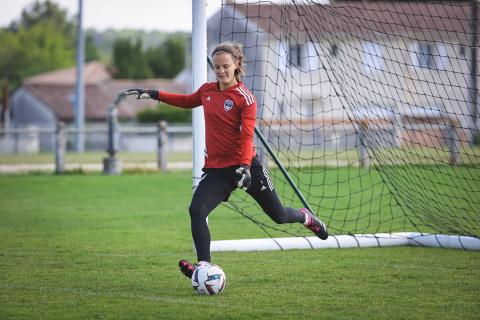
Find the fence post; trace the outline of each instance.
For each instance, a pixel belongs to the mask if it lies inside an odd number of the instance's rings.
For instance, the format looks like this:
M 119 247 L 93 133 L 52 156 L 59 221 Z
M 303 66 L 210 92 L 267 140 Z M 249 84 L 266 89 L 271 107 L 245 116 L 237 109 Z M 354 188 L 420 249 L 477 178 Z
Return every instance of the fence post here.
M 118 117 L 118 111 L 115 103 L 112 103 L 108 109 L 107 123 L 108 127 L 108 144 L 107 149 L 108 157 L 103 158 L 103 174 L 116 175 L 121 174 L 122 168 L 121 161 L 115 156 L 118 151 L 119 147 Z
M 360 121 L 359 126 L 359 139 L 358 150 L 360 161 L 360 165 L 365 168 L 369 169 L 370 165 L 370 160 L 367 149 L 368 124 L 367 121 Z
M 460 163 L 459 144 L 459 139 L 458 134 L 456 129 L 457 125 L 457 121 L 453 119 L 448 120 L 447 129 L 447 135 L 446 142 L 448 149 L 450 153 L 450 164 L 453 165 L 459 165 Z
M 60 174 L 64 172 L 65 168 L 65 154 L 66 140 L 65 123 L 58 121 L 56 125 L 55 134 L 55 173 Z
M 168 136 L 167 129 L 168 125 L 167 122 L 162 120 L 162 121 L 158 122 L 157 127 L 158 128 L 157 135 L 157 165 L 159 170 L 162 171 L 166 171 L 167 169 L 167 156 Z

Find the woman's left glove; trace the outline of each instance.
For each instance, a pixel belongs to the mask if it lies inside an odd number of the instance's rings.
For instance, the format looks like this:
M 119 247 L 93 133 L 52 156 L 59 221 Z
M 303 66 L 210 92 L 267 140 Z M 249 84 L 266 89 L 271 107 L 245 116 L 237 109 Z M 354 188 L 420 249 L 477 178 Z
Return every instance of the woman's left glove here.
M 125 96 L 130 95 L 137 95 L 137 99 L 146 99 L 150 98 L 156 100 L 160 99 L 159 98 L 159 92 L 158 90 L 144 89 L 129 89 L 123 92 L 123 93 Z
M 244 190 L 247 190 L 251 185 L 251 175 L 249 166 L 245 164 L 243 164 L 237 169 L 236 170 L 236 175 L 237 173 L 240 177 L 237 183 L 238 188 L 240 188 Z

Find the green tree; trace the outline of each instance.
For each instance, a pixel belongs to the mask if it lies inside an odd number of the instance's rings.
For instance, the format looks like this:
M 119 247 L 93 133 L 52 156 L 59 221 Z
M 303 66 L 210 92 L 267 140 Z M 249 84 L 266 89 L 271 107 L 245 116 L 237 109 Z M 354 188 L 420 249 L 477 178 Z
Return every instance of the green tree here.
M 16 32 L 22 27 L 28 30 L 38 24 L 48 21 L 52 22 L 56 26 L 59 31 L 68 35 L 73 36 L 75 31 L 74 28 L 74 23 L 68 19 L 67 10 L 61 8 L 55 3 L 49 0 L 44 1 L 46 2 L 35 1 L 33 4 L 22 10 L 21 16 L 18 21 L 13 21 L 10 25 L 10 30 Z
M 28 29 L 21 27 L 14 33 L 7 31 L 0 32 L 0 41 L 2 45 L 0 49 L 0 73 L 4 78 L 8 79 L 12 88 L 19 86 L 22 80 L 26 77 L 50 70 L 67 67 L 73 65 L 75 61 L 74 57 L 75 51 L 69 44 L 69 40 L 62 32 L 57 29 L 56 25 L 52 22 L 47 21 L 38 24 Z
M 115 71 L 115 78 L 129 78 L 134 79 L 149 78 L 153 75 L 150 69 L 142 48 L 142 42 L 140 38 L 137 39 L 135 43 L 133 43 L 128 39 L 122 38 L 115 40 L 113 47 L 113 64 Z
M 132 78 L 136 79 L 153 77 L 160 78 L 172 78 L 180 72 L 185 67 L 185 36 L 180 34 L 175 34 L 167 37 L 167 39 L 160 45 L 144 49 L 142 40 L 139 36 L 134 44 L 126 38 L 117 39 L 114 43 L 113 48 L 113 66 L 116 71 L 116 78 Z
M 0 29 L 0 78 L 9 79 L 10 88 L 14 89 L 19 86 L 24 78 L 33 75 L 75 65 L 76 39 L 75 21 L 68 18 L 66 10 L 61 8 L 56 4 L 48 0 L 44 2 L 37 1 L 32 5 L 23 10 L 19 19 L 11 23 L 8 29 Z M 98 51 L 95 50 L 92 37 L 86 37 L 86 53 L 87 61 L 98 58 Z
M 178 74 L 185 66 L 185 42 L 186 40 L 184 36 L 175 34 L 168 37 L 164 43 L 158 46 L 148 49 L 146 52 L 148 63 L 155 77 L 162 78 L 172 78 Z
M 95 60 L 99 60 L 100 58 L 100 52 L 94 42 L 94 38 L 93 34 L 89 33 L 86 33 L 85 38 L 85 61 L 89 62 Z

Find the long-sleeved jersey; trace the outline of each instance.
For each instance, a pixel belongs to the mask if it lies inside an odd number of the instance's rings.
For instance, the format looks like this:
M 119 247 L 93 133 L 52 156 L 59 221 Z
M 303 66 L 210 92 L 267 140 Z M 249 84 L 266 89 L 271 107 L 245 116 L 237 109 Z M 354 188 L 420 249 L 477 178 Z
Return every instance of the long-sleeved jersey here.
M 220 90 L 217 82 L 209 82 L 204 84 L 194 93 L 189 95 L 175 94 L 164 92 L 159 92 L 159 100 L 171 105 L 183 108 L 192 108 L 203 105 L 204 110 L 206 143 L 205 164 L 205 168 L 223 168 L 243 164 L 251 165 L 252 158 L 255 156 L 255 148 L 253 140 L 254 130 L 256 115 L 256 100 L 254 96 L 241 82 L 236 85 L 222 91 Z

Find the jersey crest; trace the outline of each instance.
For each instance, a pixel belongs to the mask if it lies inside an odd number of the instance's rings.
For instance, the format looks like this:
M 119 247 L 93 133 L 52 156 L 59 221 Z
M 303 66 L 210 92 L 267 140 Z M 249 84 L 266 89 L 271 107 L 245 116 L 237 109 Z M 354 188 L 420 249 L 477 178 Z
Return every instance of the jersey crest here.
M 225 99 L 224 106 L 225 111 L 227 111 L 227 112 L 231 110 L 232 109 L 234 105 L 233 101 L 232 101 L 228 99 L 226 101 Z

